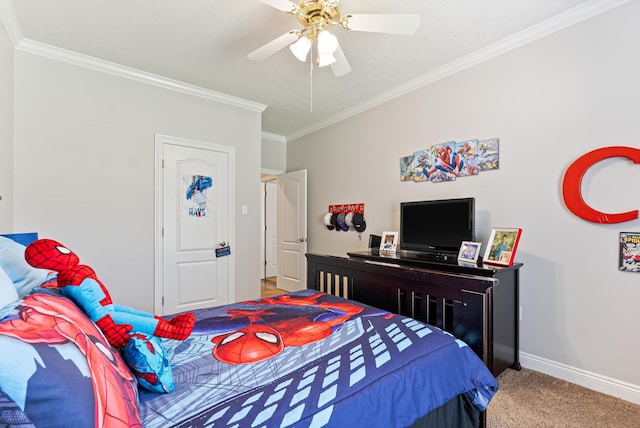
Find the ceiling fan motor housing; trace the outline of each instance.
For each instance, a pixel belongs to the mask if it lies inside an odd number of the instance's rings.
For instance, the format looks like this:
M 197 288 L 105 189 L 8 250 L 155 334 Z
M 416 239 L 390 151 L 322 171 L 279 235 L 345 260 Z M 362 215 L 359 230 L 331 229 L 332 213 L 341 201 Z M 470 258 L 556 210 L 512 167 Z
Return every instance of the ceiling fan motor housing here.
M 298 21 L 306 28 L 311 28 L 319 30 L 331 25 L 338 23 L 340 18 L 340 12 L 337 1 L 325 1 L 321 0 L 309 1 L 301 0 L 299 3 L 299 9 L 296 14 Z

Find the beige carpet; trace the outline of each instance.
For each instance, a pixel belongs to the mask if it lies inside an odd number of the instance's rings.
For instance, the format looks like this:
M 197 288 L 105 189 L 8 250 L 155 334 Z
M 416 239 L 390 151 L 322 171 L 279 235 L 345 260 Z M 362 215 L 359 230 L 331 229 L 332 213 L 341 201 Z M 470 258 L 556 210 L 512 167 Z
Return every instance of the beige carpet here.
M 576 385 L 544 374 L 523 368 L 522 371 L 507 370 L 498 376 L 499 389 L 488 407 L 487 416 L 488 428 L 529 428 L 640 428 L 640 405 L 635 404 Z

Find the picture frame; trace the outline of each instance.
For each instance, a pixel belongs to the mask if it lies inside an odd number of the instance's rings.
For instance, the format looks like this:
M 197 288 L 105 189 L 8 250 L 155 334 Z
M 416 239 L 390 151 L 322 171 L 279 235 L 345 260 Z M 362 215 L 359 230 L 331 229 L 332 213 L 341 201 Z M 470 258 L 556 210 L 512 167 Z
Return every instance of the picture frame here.
M 619 237 L 619 259 L 618 270 L 625 272 L 640 272 L 640 232 L 620 232 Z
M 470 263 L 476 264 L 480 253 L 480 249 L 482 244 L 478 242 L 467 241 L 463 241 L 461 244 L 457 259 L 459 262 Z
M 381 252 L 390 253 L 395 253 L 397 248 L 398 242 L 398 231 L 384 231 L 382 237 L 380 244 L 380 248 L 379 248 Z
M 485 250 L 483 258 L 483 263 L 508 266 L 513 265 L 515 258 L 516 252 L 522 231 L 522 228 L 500 228 L 494 227 L 491 231 Z

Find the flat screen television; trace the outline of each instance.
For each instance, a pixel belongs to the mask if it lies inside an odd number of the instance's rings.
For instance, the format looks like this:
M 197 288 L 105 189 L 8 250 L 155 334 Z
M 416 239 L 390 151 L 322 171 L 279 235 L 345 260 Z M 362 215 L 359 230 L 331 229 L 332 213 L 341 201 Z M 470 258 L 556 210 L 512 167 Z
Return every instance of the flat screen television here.
M 431 200 L 414 202 L 402 202 L 400 208 L 400 249 L 432 253 L 444 252 L 449 253 L 457 253 L 462 241 L 475 241 L 475 198 L 459 198 L 457 199 Z

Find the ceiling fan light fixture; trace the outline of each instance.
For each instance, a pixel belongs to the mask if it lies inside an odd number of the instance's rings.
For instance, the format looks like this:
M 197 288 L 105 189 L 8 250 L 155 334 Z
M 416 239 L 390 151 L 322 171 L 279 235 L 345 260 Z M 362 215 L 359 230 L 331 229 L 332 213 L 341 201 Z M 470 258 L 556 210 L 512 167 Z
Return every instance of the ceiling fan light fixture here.
M 333 56 L 338 46 L 338 41 L 336 36 L 325 30 L 320 31 L 317 37 L 318 43 L 318 52 L 319 56 L 327 54 Z
M 330 65 L 336 62 L 336 59 L 333 54 L 319 54 L 317 60 L 317 66 L 322 67 Z
M 302 62 L 305 62 L 309 51 L 310 51 L 312 43 L 310 39 L 304 36 L 294 43 L 290 45 L 290 49 L 293 54 L 296 58 Z

